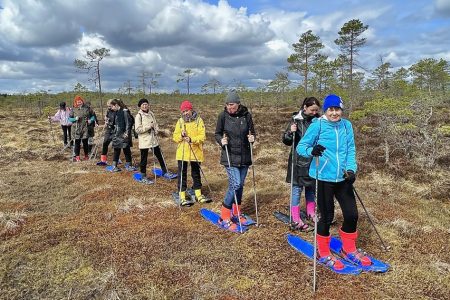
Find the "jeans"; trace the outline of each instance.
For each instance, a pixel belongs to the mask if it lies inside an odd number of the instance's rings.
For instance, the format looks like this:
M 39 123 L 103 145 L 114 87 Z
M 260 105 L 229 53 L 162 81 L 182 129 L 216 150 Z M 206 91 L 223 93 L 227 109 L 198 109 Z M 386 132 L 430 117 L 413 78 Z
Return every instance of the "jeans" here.
M 292 188 L 292 206 L 298 206 L 300 205 L 300 201 L 301 195 L 303 188 L 303 186 L 293 185 Z M 305 194 L 306 202 L 313 202 L 315 197 L 315 188 L 313 187 L 305 187 Z
M 225 196 L 224 203 L 224 207 L 231 209 L 233 204 L 235 204 L 235 200 L 234 196 L 236 193 L 237 202 L 239 206 L 242 200 L 243 190 L 245 179 L 247 175 L 248 170 L 249 166 L 243 166 L 241 167 L 226 167 L 226 171 L 228 176 L 229 183 L 227 192 Z

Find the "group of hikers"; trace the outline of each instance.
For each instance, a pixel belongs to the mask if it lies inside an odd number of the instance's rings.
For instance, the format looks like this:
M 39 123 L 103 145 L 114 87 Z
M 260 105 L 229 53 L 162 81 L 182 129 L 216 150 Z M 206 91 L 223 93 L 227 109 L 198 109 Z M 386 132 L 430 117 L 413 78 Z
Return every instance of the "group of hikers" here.
M 293 113 L 282 136 L 282 142 L 291 148 L 289 156 L 286 180 L 291 186 L 290 220 L 293 227 L 300 231 L 310 231 L 310 227 L 300 213 L 300 200 L 303 190 L 306 198 L 306 219 L 317 221 L 317 231 L 316 235 L 318 258 L 320 262 L 336 270 L 341 270 L 345 266 L 330 250 L 330 227 L 334 218 L 334 197 L 340 205 L 343 216 L 343 223 L 339 231 L 343 244 L 342 255 L 347 259 L 362 266 L 370 265 L 371 261 L 367 254 L 356 247 L 358 213 L 353 187 L 357 170 L 355 141 L 351 122 L 342 117 L 344 107 L 340 96 L 330 94 L 324 98 L 322 107 L 319 100 L 314 97 L 305 98 L 298 111 Z M 209 198 L 202 194 L 201 164 L 204 160 L 203 145 L 206 139 L 205 125 L 199 114 L 195 111 L 191 102 L 187 100 L 183 101 L 180 106 L 181 115 L 176 124 L 172 138 L 177 145 L 176 158 L 178 165 L 178 171 L 175 175 L 168 170 L 158 139 L 158 124 L 147 99 L 140 99 L 137 104 L 139 110 L 134 118 L 125 104 L 120 99 L 110 99 L 107 103 L 108 108 L 105 117 L 103 145 L 99 165 L 107 165 L 107 153 L 110 142 L 114 150 L 113 160 L 109 170 L 115 172 L 122 170 L 118 167 L 121 148 L 125 156 L 125 170 L 136 171 L 131 155 L 132 137 L 136 132 L 140 151 L 140 162 L 139 166 L 140 182 L 144 184 L 153 184 L 152 180 L 147 177 L 147 160 L 150 148 L 160 164 L 163 176 L 169 179 L 178 178 L 178 196 L 180 205 L 187 205 L 187 169 L 190 164 L 195 199 L 201 203 L 210 202 Z M 224 166 L 228 177 L 228 187 L 221 206 L 219 224 L 221 228 L 237 232 L 240 226 L 248 226 L 248 216 L 241 211 L 242 199 L 245 181 L 249 168 L 252 164 L 252 146 L 255 141 L 256 135 L 251 112 L 242 103 L 236 90 L 230 90 L 226 96 L 224 109 L 218 115 L 214 137 L 221 149 L 220 164 Z M 80 145 L 83 144 L 85 159 L 89 158 L 89 139 L 94 135 L 88 130 L 99 123 L 91 107 L 79 96 L 75 96 L 72 110 L 68 108 L 64 102 L 60 104 L 60 109 L 51 120 L 60 121 L 64 136 L 64 145 L 71 143 L 70 126 L 75 127 L 74 136 L 74 149 L 75 161 L 80 161 Z M 321 107 L 324 114 L 319 114 Z

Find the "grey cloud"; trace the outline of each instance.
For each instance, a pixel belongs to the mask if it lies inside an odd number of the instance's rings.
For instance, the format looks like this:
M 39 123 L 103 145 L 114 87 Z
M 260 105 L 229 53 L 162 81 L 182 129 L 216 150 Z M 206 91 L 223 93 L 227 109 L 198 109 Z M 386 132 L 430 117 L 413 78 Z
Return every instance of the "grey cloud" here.
M 450 17 L 450 1 L 448 0 L 435 0 L 435 10 L 438 15 L 446 17 Z

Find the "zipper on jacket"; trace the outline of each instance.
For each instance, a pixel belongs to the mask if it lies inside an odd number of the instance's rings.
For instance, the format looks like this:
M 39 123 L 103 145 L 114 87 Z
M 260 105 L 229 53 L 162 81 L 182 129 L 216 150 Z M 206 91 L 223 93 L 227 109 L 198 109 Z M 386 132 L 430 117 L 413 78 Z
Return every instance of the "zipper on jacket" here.
M 336 172 L 337 170 L 336 177 L 335 181 L 338 182 L 339 170 L 340 166 L 339 159 L 339 139 L 338 132 L 338 128 L 336 125 L 335 129 L 336 137 L 336 155 L 337 163 L 337 167 Z
M 321 174 L 327 163 L 328 163 L 328 159 L 326 159 L 324 165 L 320 168 L 319 173 Z

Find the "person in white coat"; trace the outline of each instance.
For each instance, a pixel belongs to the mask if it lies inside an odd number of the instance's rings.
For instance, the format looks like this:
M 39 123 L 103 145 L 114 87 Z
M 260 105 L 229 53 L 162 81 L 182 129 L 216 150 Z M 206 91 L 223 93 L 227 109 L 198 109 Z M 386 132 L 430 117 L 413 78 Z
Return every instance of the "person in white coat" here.
M 159 145 L 159 141 L 157 137 L 158 127 L 154 113 L 150 109 L 148 100 L 144 98 L 139 100 L 138 105 L 140 109 L 135 118 L 135 130 L 138 135 L 139 146 L 141 157 L 140 164 L 141 182 L 147 184 L 153 183 L 147 176 L 146 172 L 148 153 L 150 148 L 151 148 L 161 167 L 162 172 L 162 176 L 168 179 L 173 179 L 176 175 L 169 171 L 166 164 Z

